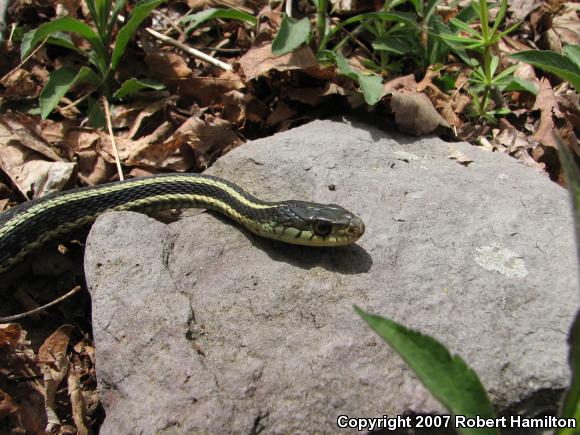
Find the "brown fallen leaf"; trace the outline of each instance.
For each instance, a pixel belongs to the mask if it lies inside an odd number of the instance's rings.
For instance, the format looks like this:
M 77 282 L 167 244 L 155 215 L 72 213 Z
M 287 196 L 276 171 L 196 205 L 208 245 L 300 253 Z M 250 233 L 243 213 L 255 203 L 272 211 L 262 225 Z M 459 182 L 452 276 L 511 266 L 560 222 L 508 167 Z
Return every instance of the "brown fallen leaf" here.
M 222 114 L 223 118 L 234 124 L 240 126 L 244 124 L 246 119 L 246 103 L 249 99 L 245 94 L 237 90 L 232 90 L 225 93 L 221 96 Z
M 540 90 L 536 98 L 536 101 L 532 110 L 541 110 L 541 116 L 539 125 L 532 139 L 544 145 L 558 148 L 558 144 L 554 136 L 554 132 L 556 131 L 556 124 L 555 119 L 562 119 L 563 115 L 560 111 L 551 86 L 548 80 L 544 78 L 540 82 Z
M 116 170 L 113 155 L 106 150 L 109 139 L 105 132 L 92 129 L 84 128 L 71 128 L 67 136 L 67 152 L 71 160 L 75 159 L 77 163 L 80 180 L 89 185 L 95 185 L 110 181 L 111 177 L 116 174 Z
M 220 102 L 222 94 L 234 90 L 242 89 L 245 86 L 238 74 L 231 71 L 220 71 L 217 77 L 206 76 L 204 77 L 195 76 L 183 58 L 174 53 L 151 53 L 146 56 L 146 61 L 153 77 L 165 84 L 172 93 L 187 98 L 193 98 L 203 106 L 208 106 Z
M 50 433 L 62 425 L 56 411 L 56 406 L 55 399 L 58 386 L 68 373 L 69 363 L 67 355 L 67 348 L 69 343 L 70 335 L 75 328 L 71 325 L 63 325 L 47 338 L 41 346 L 38 352 L 37 362 L 43 374 L 44 383 L 45 409 L 47 417 L 47 424 L 46 431 Z
M 66 162 L 54 151 L 49 143 L 30 127 L 30 120 L 22 116 L 3 115 L 0 119 L 0 163 L 5 172 L 24 197 L 29 198 L 36 198 L 51 193 L 60 191 L 73 177 L 75 169 L 75 164 Z
M 457 161 L 460 164 L 467 167 L 469 164 L 473 162 L 473 159 L 472 159 L 468 157 L 463 153 L 457 150 L 453 150 L 453 152 L 449 155 L 449 159 Z
M 3 77 L 0 81 L 0 85 L 4 86 L 3 97 L 6 98 L 28 98 L 37 96 L 40 91 L 40 85 L 34 79 L 31 73 L 21 68 Z
M 274 126 L 293 117 L 297 113 L 293 109 L 284 102 L 279 102 L 273 112 L 269 115 L 265 123 L 270 126 Z
M 395 120 L 399 129 L 403 132 L 410 133 L 418 136 L 427 134 L 432 132 L 439 126 L 450 128 L 449 123 L 443 119 L 436 110 L 427 96 L 423 94 L 414 92 L 393 92 L 391 96 L 391 108 L 395 115 Z
M 423 79 L 416 87 L 417 92 L 425 93 L 433 103 L 435 107 L 445 120 L 451 125 L 455 127 L 460 127 L 463 125 L 463 121 L 457 116 L 455 108 L 455 103 L 459 102 L 462 106 L 460 110 L 464 109 L 463 102 L 458 93 L 450 96 L 443 92 L 433 83 L 433 79 L 439 77 L 439 72 L 437 72 L 431 67 L 429 67 Z
M 239 140 L 233 130 L 231 122 L 218 118 L 211 119 L 207 116 L 205 121 L 195 115 L 188 119 L 172 134 L 164 141 L 149 140 L 145 138 L 136 141 L 130 149 L 124 163 L 131 166 L 144 166 L 159 169 L 169 169 L 177 171 L 184 171 L 190 169 L 193 165 L 197 169 L 203 169 L 217 156 L 221 154 L 224 150 L 237 144 Z
M 548 42 L 548 48 L 553 51 L 562 52 L 562 48 L 567 45 L 580 45 L 580 21 L 578 17 L 580 14 L 580 4 L 576 2 L 565 2 L 552 19 L 551 26 L 545 33 L 545 38 Z
M 271 43 L 268 42 L 261 45 L 252 47 L 238 60 L 239 64 L 243 70 L 246 80 L 249 81 L 266 74 L 272 70 L 282 71 L 295 70 L 302 70 L 308 73 L 316 73 L 317 70 L 322 70 L 317 61 L 316 57 L 310 48 L 306 46 L 302 46 L 293 52 L 276 57 L 272 55 Z
M 75 423 L 78 435 L 87 435 L 92 434 L 89 419 L 87 413 L 87 404 L 81 389 L 81 384 L 80 380 L 82 375 L 82 372 L 73 367 L 69 372 L 67 380 L 68 382 L 68 389 L 70 396 L 72 409 L 73 419 Z
M 0 377 L 9 382 L 2 382 L 2 389 L 0 389 L 0 418 L 2 429 L 9 433 L 45 434 L 44 427 L 45 417 L 42 390 L 42 384 L 39 380 L 39 371 L 35 361 L 35 356 L 26 337 L 26 332 L 17 324 L 11 323 L 0 325 Z
M 0 324 L 0 349 L 9 346 L 15 346 L 19 341 L 21 337 L 22 329 L 20 325 L 16 323 L 10 323 L 6 324 Z

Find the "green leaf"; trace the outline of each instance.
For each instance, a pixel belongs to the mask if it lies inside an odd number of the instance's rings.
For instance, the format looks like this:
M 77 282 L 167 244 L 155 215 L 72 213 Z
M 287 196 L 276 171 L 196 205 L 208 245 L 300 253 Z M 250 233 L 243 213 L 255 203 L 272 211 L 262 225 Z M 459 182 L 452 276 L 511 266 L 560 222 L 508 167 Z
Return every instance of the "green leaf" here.
M 555 52 L 549 51 L 543 51 L 531 50 L 510 55 L 510 56 L 523 62 L 528 63 L 539 68 L 552 73 L 567 81 L 578 91 L 580 91 L 580 67 L 574 62 L 567 57 L 561 55 Z
M 101 86 L 102 78 L 97 75 L 93 70 L 83 65 L 79 70 L 75 79 L 74 84 L 84 83 L 88 83 L 95 87 L 95 88 Z
M 281 23 L 278 33 L 272 43 L 272 54 L 275 56 L 279 56 L 293 51 L 301 45 L 307 42 L 309 36 L 311 31 L 310 23 L 307 17 L 300 20 L 296 20 L 290 17 L 285 15 Z
M 362 13 L 343 21 L 331 29 L 325 36 L 323 46 L 325 46 L 327 41 L 343 28 L 351 24 L 368 20 L 372 22 L 378 22 L 379 24 L 383 22 L 394 22 L 403 23 L 418 29 L 416 22 L 416 16 L 414 13 L 398 12 L 372 12 L 370 13 Z
M 476 6 L 477 2 L 473 1 L 475 2 L 470 2 L 468 6 L 461 10 L 455 18 L 465 23 L 470 23 L 478 17 L 478 9 Z
M 504 89 L 506 91 L 526 91 L 531 93 L 537 95 L 539 91 L 535 84 L 530 81 L 516 77 L 514 77 Z
M 441 34 L 440 37 L 446 41 L 457 42 L 461 44 L 472 44 L 470 43 L 477 44 L 482 44 L 481 40 L 472 38 L 469 38 L 461 36 L 449 34 Z
M 163 90 L 165 87 L 163 84 L 153 80 L 149 79 L 142 79 L 130 78 L 122 84 L 120 88 L 119 88 L 112 97 L 116 99 L 120 99 L 128 95 L 139 91 L 145 89 Z
M 111 40 L 112 33 L 115 25 L 117 21 L 117 17 L 122 10 L 125 5 L 126 0 L 116 0 L 111 13 L 109 20 L 107 24 L 106 37 L 105 37 L 107 42 Z
M 95 88 L 99 86 L 101 82 L 101 78 L 90 68 L 83 66 L 77 71 L 71 67 L 64 67 L 49 74 L 49 79 L 40 94 L 39 99 L 40 112 L 43 119 L 46 119 L 58 104 L 62 97 L 75 85 L 82 82 L 88 83 L 94 86 Z
M 454 25 L 458 28 L 465 31 L 481 40 L 483 37 L 481 34 L 467 24 L 461 21 L 454 18 L 450 18 L 450 23 Z
M 568 45 L 563 48 L 563 49 L 565 56 L 569 58 L 571 61 L 575 63 L 578 68 L 580 68 L 580 45 Z
M 241 21 L 246 23 L 253 27 L 257 26 L 257 20 L 253 15 L 234 9 L 224 9 L 210 8 L 189 16 L 187 16 L 180 21 L 184 24 L 191 22 L 191 24 L 186 28 L 186 33 L 189 33 L 203 23 L 209 20 L 216 19 L 231 19 Z
M 383 86 L 381 77 L 374 75 L 365 75 L 353 69 L 345 58 L 340 53 L 336 53 L 335 58 L 336 63 L 339 70 L 342 74 L 350 78 L 358 83 L 363 93 L 364 98 L 368 105 L 373 105 L 377 103 L 384 94 Z
M 99 99 L 89 98 L 88 102 L 89 104 L 89 109 L 87 115 L 89 125 L 95 128 L 104 128 L 106 124 L 106 117 L 102 103 Z
M 570 389 L 564 402 L 562 417 L 572 416 L 574 412 L 577 416 L 580 412 L 580 321 L 577 314 L 576 318 L 570 332 L 569 337 L 570 352 L 569 359 L 570 365 L 572 369 L 573 378 Z M 575 162 L 574 156 L 567 146 L 558 135 L 555 135 L 557 140 L 560 160 L 564 169 L 567 183 L 568 183 L 576 229 L 577 251 L 577 255 L 580 260 L 580 172 Z M 575 396 L 570 398 L 571 402 L 568 401 L 568 396 Z
M 503 19 L 507 10 L 508 3 L 507 0 L 501 0 L 501 3 L 500 8 L 497 15 L 496 15 L 494 24 L 492 28 L 492 32 L 490 33 L 494 34 L 497 30 Z
M 477 375 L 458 355 L 451 356 L 448 350 L 437 340 L 405 327 L 391 320 L 379 316 L 366 313 L 355 305 L 355 310 L 379 336 L 383 338 L 405 361 L 413 370 L 425 386 L 452 414 L 470 417 L 493 418 L 495 414 L 486 392 Z M 461 434 L 487 434 L 499 435 L 499 431 L 493 428 L 457 429 Z
M 376 75 L 366 75 L 358 74 L 358 82 L 363 92 L 364 98 L 367 104 L 372 105 L 376 104 L 382 97 L 384 93 L 383 83 L 381 77 Z
M 77 74 L 76 70 L 71 67 L 64 67 L 50 73 L 48 81 L 40 93 L 39 102 L 42 119 L 46 119 L 58 104 L 60 100 L 68 91 L 75 81 Z
M 110 71 L 115 71 L 122 56 L 123 56 L 124 52 L 134 33 L 143 21 L 147 18 L 151 11 L 161 4 L 165 0 L 146 0 L 138 4 L 135 8 L 134 8 L 130 18 L 117 34 L 116 43 L 111 58 Z
M 372 48 L 377 51 L 384 51 L 394 53 L 403 56 L 407 55 L 411 55 L 417 52 L 417 45 L 415 41 L 404 37 L 391 36 L 377 37 L 372 43 Z
M 569 363 L 572 373 L 571 383 L 565 395 L 560 414 L 560 418 L 573 418 L 580 422 L 580 415 L 580 311 L 578 311 L 573 324 L 571 328 L 568 340 L 569 346 Z M 579 230 L 580 196 L 580 188 L 576 164 L 569 160 L 570 167 L 565 171 L 568 183 L 576 183 L 571 188 L 572 198 L 575 205 L 577 235 Z M 578 428 L 563 428 L 556 431 L 557 435 L 574 435 L 578 433 Z M 562 150 L 565 146 L 560 148 L 560 155 L 562 156 Z M 567 159 L 572 158 L 569 155 Z M 572 172 L 574 174 L 571 178 Z
M 105 49 L 99 37 L 91 27 L 79 21 L 69 17 L 62 17 L 50 22 L 46 23 L 31 31 L 26 33 L 22 42 L 21 49 L 21 60 L 25 59 L 37 45 L 48 37 L 59 32 L 77 33 L 89 41 L 96 54 L 97 65 L 101 73 L 104 74 L 106 70 L 107 57 Z
M 80 55 L 87 56 L 87 53 L 76 45 L 76 44 L 72 42 L 70 36 L 62 32 L 57 32 L 48 37 L 47 43 L 54 45 L 60 46 L 74 51 Z

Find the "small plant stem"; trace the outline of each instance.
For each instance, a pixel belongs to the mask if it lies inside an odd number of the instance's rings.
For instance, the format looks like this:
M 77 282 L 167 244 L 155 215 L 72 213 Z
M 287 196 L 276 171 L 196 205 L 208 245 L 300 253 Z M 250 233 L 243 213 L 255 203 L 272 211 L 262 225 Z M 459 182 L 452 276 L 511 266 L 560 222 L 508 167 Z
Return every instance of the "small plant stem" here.
M 32 310 L 26 312 L 11 316 L 4 317 L 0 317 L 0 323 L 10 322 L 33 315 L 45 310 L 50 307 L 77 293 L 81 288 L 80 286 L 76 286 L 70 291 L 64 295 L 42 306 L 36 308 Z
M 292 0 L 286 0 L 285 5 L 285 13 L 288 17 L 292 17 L 293 12 L 292 9 Z
M 324 49 L 326 44 L 326 28 L 327 26 L 326 17 L 328 2 L 328 0 L 318 0 L 317 17 L 317 21 L 316 25 L 317 29 L 317 35 L 319 46 L 319 51 Z
M 14 68 L 6 74 L 1 78 L 0 77 L 0 82 L 2 81 L 9 76 L 22 67 L 34 54 L 43 47 L 48 38 L 47 36 L 38 46 L 38 47 L 34 49 L 31 53 Z
M 106 122 L 112 146 L 117 169 L 120 181 L 123 181 L 124 179 L 119 156 L 118 150 L 115 139 L 113 131 L 111 117 L 108 100 L 104 96 L 101 98 L 105 113 Z
M 487 0 L 479 0 L 481 20 L 482 30 L 482 34 L 483 38 L 486 43 L 489 41 L 489 32 L 488 13 Z
M 485 46 L 483 54 L 483 68 L 485 77 L 485 81 L 483 93 L 481 98 L 480 109 L 480 116 L 484 115 L 486 111 L 487 102 L 489 97 L 491 81 L 491 71 L 490 67 L 491 61 L 489 54 L 489 47 Z
M 488 9 L 487 0 L 479 0 L 481 25 L 482 29 L 483 49 L 483 60 L 484 64 L 483 67 L 485 78 L 485 84 L 480 107 L 480 115 L 485 115 L 487 103 L 489 96 L 492 82 L 491 61 L 491 45 L 489 30 Z
M 195 57 L 205 61 L 226 71 L 230 71 L 233 69 L 232 66 L 191 47 L 176 40 L 172 38 L 162 34 L 150 28 L 146 28 L 147 32 L 162 41 L 172 45 L 182 50 Z

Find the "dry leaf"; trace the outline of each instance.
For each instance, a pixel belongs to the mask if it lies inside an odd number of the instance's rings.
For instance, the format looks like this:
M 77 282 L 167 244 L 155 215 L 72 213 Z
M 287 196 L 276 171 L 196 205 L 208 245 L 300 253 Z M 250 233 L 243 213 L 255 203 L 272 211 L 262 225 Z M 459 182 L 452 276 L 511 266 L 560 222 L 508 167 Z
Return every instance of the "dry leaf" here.
M 556 130 L 555 118 L 563 118 L 563 116 L 559 109 L 558 105 L 551 86 L 548 80 L 544 78 L 540 82 L 540 90 L 537 96 L 533 110 L 541 110 L 540 124 L 532 138 L 543 145 L 551 146 L 557 149 L 558 148 L 558 144 L 554 137 L 554 133 Z
M 427 95 L 443 118 L 451 125 L 457 127 L 463 126 L 463 122 L 456 114 L 454 102 L 459 102 L 462 110 L 465 107 L 464 100 L 459 98 L 455 99 L 444 93 L 433 83 L 433 79 L 439 76 L 439 73 L 434 71 L 432 67 L 430 67 L 422 81 L 416 86 L 416 91 Z M 455 97 L 458 94 L 454 94 Z
M 302 46 L 293 52 L 276 57 L 272 55 L 271 43 L 268 42 L 261 45 L 250 48 L 238 61 L 244 72 L 246 80 L 249 81 L 266 74 L 272 70 L 282 71 L 293 70 L 303 70 L 309 73 L 313 73 L 317 70 L 321 69 L 314 54 L 310 48 L 306 46 Z
M 33 78 L 32 73 L 20 68 L 4 77 L 0 80 L 0 85 L 4 86 L 3 97 L 8 98 L 28 98 L 37 96 L 40 91 L 40 86 Z
M 129 150 L 125 149 L 127 156 L 124 163 L 128 165 L 143 166 L 159 169 L 169 169 L 177 171 L 184 171 L 190 169 L 194 164 L 198 170 L 203 168 L 215 155 L 219 155 L 225 149 L 232 146 L 238 142 L 237 136 L 232 130 L 232 124 L 225 120 L 217 118 L 212 121 L 206 121 L 194 116 L 184 122 L 170 137 L 163 141 L 151 137 L 151 135 L 134 142 Z M 171 124 L 165 123 L 158 130 L 164 127 L 169 128 Z
M 473 159 L 472 159 L 468 157 L 464 154 L 457 150 L 455 150 L 449 155 L 448 159 L 455 160 L 460 164 L 467 167 L 469 164 L 473 162 Z
M 69 362 L 66 351 L 69 343 L 70 335 L 75 328 L 71 325 L 63 325 L 44 341 L 38 352 L 37 362 L 43 374 L 44 384 L 45 404 L 45 408 L 47 416 L 47 424 L 46 431 L 50 432 L 59 427 L 61 423 L 56 412 L 55 396 L 59 385 L 68 373 Z
M 10 382 L 3 382 L 3 388 L 0 392 L 0 418 L 2 422 L 2 428 L 8 433 L 19 433 L 44 434 L 44 424 L 45 420 L 44 403 L 42 392 L 42 385 L 39 379 L 39 373 L 34 354 L 26 337 L 26 332 L 17 324 L 0 325 L 0 356 L 2 377 Z
M 274 126 L 292 117 L 297 113 L 284 102 L 280 102 L 276 107 L 276 108 L 268 117 L 266 121 L 267 125 Z
M 545 36 L 548 41 L 549 49 L 558 52 L 562 52 L 562 48 L 566 45 L 580 45 L 580 21 L 578 17 L 580 13 L 580 4 L 576 2 L 566 2 L 558 12 L 552 19 L 551 27 L 546 32 Z
M 87 415 L 87 404 L 81 390 L 80 381 L 82 374 L 81 372 L 73 368 L 68 375 L 68 390 L 70 395 L 73 417 L 76 427 L 78 435 L 88 435 L 92 433 L 90 426 L 89 419 Z
M 0 349 L 9 346 L 13 346 L 17 344 L 21 338 L 21 334 L 22 330 L 20 325 L 15 323 L 9 323 L 7 324 L 0 324 Z
M 406 93 L 394 92 L 391 97 L 391 107 L 395 115 L 395 120 L 399 128 L 403 132 L 410 133 L 418 136 L 427 134 L 433 132 L 437 127 L 441 126 L 449 128 L 450 126 L 438 113 L 429 99 L 426 95 L 414 92 L 410 93 Z
M 36 198 L 51 193 L 60 191 L 70 180 L 74 173 L 75 163 L 64 162 L 47 141 L 41 137 L 38 131 L 38 125 L 34 124 L 32 120 L 20 114 L 10 114 L 0 117 L 0 163 L 4 171 L 23 195 L 28 198 Z
M 94 185 L 109 181 L 116 172 L 113 155 L 105 149 L 108 144 L 108 137 L 105 132 L 86 128 L 76 128 L 70 130 L 67 139 L 68 152 L 71 159 L 75 159 L 78 165 L 79 177 L 83 182 L 89 185 Z

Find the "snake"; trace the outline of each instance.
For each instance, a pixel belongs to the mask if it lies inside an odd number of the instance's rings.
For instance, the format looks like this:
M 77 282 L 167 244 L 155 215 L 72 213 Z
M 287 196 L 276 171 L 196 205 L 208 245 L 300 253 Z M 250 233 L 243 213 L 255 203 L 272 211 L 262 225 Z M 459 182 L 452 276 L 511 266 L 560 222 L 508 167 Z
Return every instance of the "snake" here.
M 98 216 L 108 211 L 135 211 L 149 214 L 168 209 L 202 208 L 214 211 L 227 217 L 258 236 L 292 244 L 320 247 L 333 247 L 353 244 L 364 234 L 365 228 L 362 219 L 338 205 L 292 200 L 269 202 L 257 198 L 231 181 L 210 175 L 189 173 L 169 173 L 80 188 L 48 195 L 25 202 L 0 213 L 0 274 L 7 271 L 29 254 L 50 243 L 58 242 L 91 225 Z

